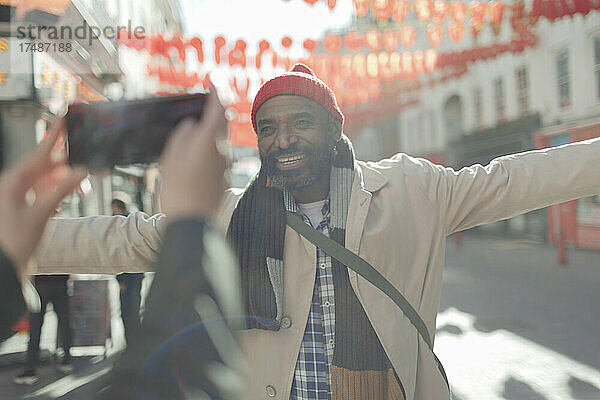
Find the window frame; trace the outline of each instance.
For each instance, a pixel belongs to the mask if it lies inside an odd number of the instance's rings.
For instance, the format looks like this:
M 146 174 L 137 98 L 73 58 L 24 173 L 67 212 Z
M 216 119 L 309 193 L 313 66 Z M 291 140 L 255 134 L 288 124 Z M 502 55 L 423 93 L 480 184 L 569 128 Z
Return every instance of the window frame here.
M 518 111 L 520 116 L 527 116 L 530 112 L 530 99 L 529 90 L 530 86 L 529 81 L 529 75 L 527 65 L 523 64 L 515 69 L 515 76 L 517 92 L 517 101 Z
M 570 58 L 569 49 L 566 47 L 564 47 L 554 53 L 554 60 L 556 75 L 556 85 L 558 98 L 558 107 L 561 111 L 570 109 L 572 105 L 571 75 L 569 66 Z M 561 89 L 564 85 L 567 89 L 567 103 L 563 103 L 561 92 Z M 560 64 L 562 56 L 564 56 L 565 68 L 566 74 L 563 76 L 561 76 L 561 71 Z
M 495 110 L 496 118 L 499 123 L 506 121 L 506 102 L 504 82 L 503 78 L 501 76 L 494 79 L 493 83 L 494 97 L 494 106 Z

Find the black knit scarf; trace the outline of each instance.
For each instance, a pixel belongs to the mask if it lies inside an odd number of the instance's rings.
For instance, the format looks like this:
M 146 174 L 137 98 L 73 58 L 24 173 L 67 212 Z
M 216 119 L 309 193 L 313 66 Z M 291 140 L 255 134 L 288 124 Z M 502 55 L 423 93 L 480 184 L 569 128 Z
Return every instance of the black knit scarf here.
M 284 307 L 283 300 L 283 257 L 286 222 L 283 190 L 269 186 L 266 172 L 262 169 L 247 188 L 232 215 L 227 235 L 233 246 L 241 265 L 242 293 L 247 317 L 245 329 L 279 330 Z M 388 359 L 366 315 L 349 282 L 347 267 L 332 258 L 335 301 L 335 344 L 333 362 L 331 366 L 333 399 L 365 399 L 370 400 L 403 399 L 402 391 Z M 330 204 L 329 237 L 345 246 L 346 223 L 354 172 L 354 153 L 350 140 L 343 134 L 337 144 L 330 177 Z

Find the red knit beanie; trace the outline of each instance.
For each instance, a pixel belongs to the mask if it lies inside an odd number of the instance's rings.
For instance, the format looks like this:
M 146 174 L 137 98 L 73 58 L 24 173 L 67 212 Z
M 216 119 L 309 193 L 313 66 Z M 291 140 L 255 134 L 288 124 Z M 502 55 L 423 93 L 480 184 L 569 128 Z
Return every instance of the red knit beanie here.
M 343 125 L 344 117 L 338 106 L 334 93 L 324 82 L 317 78 L 312 70 L 302 63 L 298 63 L 288 72 L 269 80 L 263 84 L 256 95 L 252 105 L 251 116 L 252 124 L 255 132 L 257 133 L 256 120 L 256 112 L 264 102 L 273 97 L 279 95 L 298 95 L 306 97 L 319 103 Z

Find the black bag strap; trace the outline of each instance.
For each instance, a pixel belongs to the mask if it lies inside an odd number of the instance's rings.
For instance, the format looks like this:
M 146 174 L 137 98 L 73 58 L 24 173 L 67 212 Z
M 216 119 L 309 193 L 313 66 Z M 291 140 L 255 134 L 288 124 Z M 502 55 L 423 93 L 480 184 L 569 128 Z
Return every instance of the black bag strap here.
M 388 296 L 403 312 L 417 330 L 431 350 L 432 348 L 431 338 L 424 322 L 413 307 L 397 289 L 373 267 L 362 258 L 310 226 L 303 221 L 300 217 L 293 213 L 287 211 L 287 224 L 298 233 L 306 238 L 317 247 L 323 250 L 329 255 L 356 272 Z
M 299 216 L 291 212 L 287 211 L 287 224 L 298 233 L 323 251 L 360 275 L 388 296 L 403 312 L 417 330 L 431 351 L 433 352 L 433 347 L 430 335 L 424 322 L 414 308 L 396 288 L 372 266 L 362 258 L 310 226 L 303 221 Z M 448 385 L 448 381 L 445 372 L 438 358 L 434 355 L 439 369 Z

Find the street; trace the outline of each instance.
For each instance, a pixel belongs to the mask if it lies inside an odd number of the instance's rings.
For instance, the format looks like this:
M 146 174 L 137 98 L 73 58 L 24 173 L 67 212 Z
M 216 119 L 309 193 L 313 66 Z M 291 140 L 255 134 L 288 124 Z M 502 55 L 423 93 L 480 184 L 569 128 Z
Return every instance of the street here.
M 600 323 L 597 318 L 597 308 L 600 304 L 600 254 L 596 251 L 568 250 L 569 265 L 565 268 L 557 267 L 556 248 L 532 242 L 504 240 L 482 239 L 472 233 L 466 234 L 461 249 L 455 250 L 453 242 L 448 241 L 443 287 L 435 348 L 439 357 L 444 364 L 456 399 L 468 400 L 483 399 L 543 400 L 574 399 L 600 399 Z
M 600 303 L 600 253 L 591 251 L 568 250 L 569 265 L 565 268 L 558 267 L 554 247 L 534 242 L 484 238 L 473 232 L 464 234 L 461 248 L 455 249 L 453 240 L 449 239 L 435 348 L 446 369 L 455 400 L 502 399 L 519 400 L 600 399 L 600 324 L 596 318 L 596 308 Z M 109 350 L 109 360 L 100 359 L 101 349 L 73 348 L 75 371 L 74 375 L 66 376 L 55 371 L 49 361 L 39 368 L 40 381 L 31 387 L 14 385 L 11 378 L 23 368 L 18 362 L 0 368 L 0 383 L 4 399 L 86 398 L 85 393 L 110 370 L 111 355 L 123 347 L 122 326 L 118 318 L 117 288 L 112 286 L 113 335 L 115 346 Z M 53 349 L 55 319 L 49 318 L 42 341 L 42 347 Z M 26 337 L 15 337 L 9 346 L 4 345 L 0 350 L 22 351 L 26 345 Z M 19 359 L 14 355 L 2 354 L 1 360 Z

